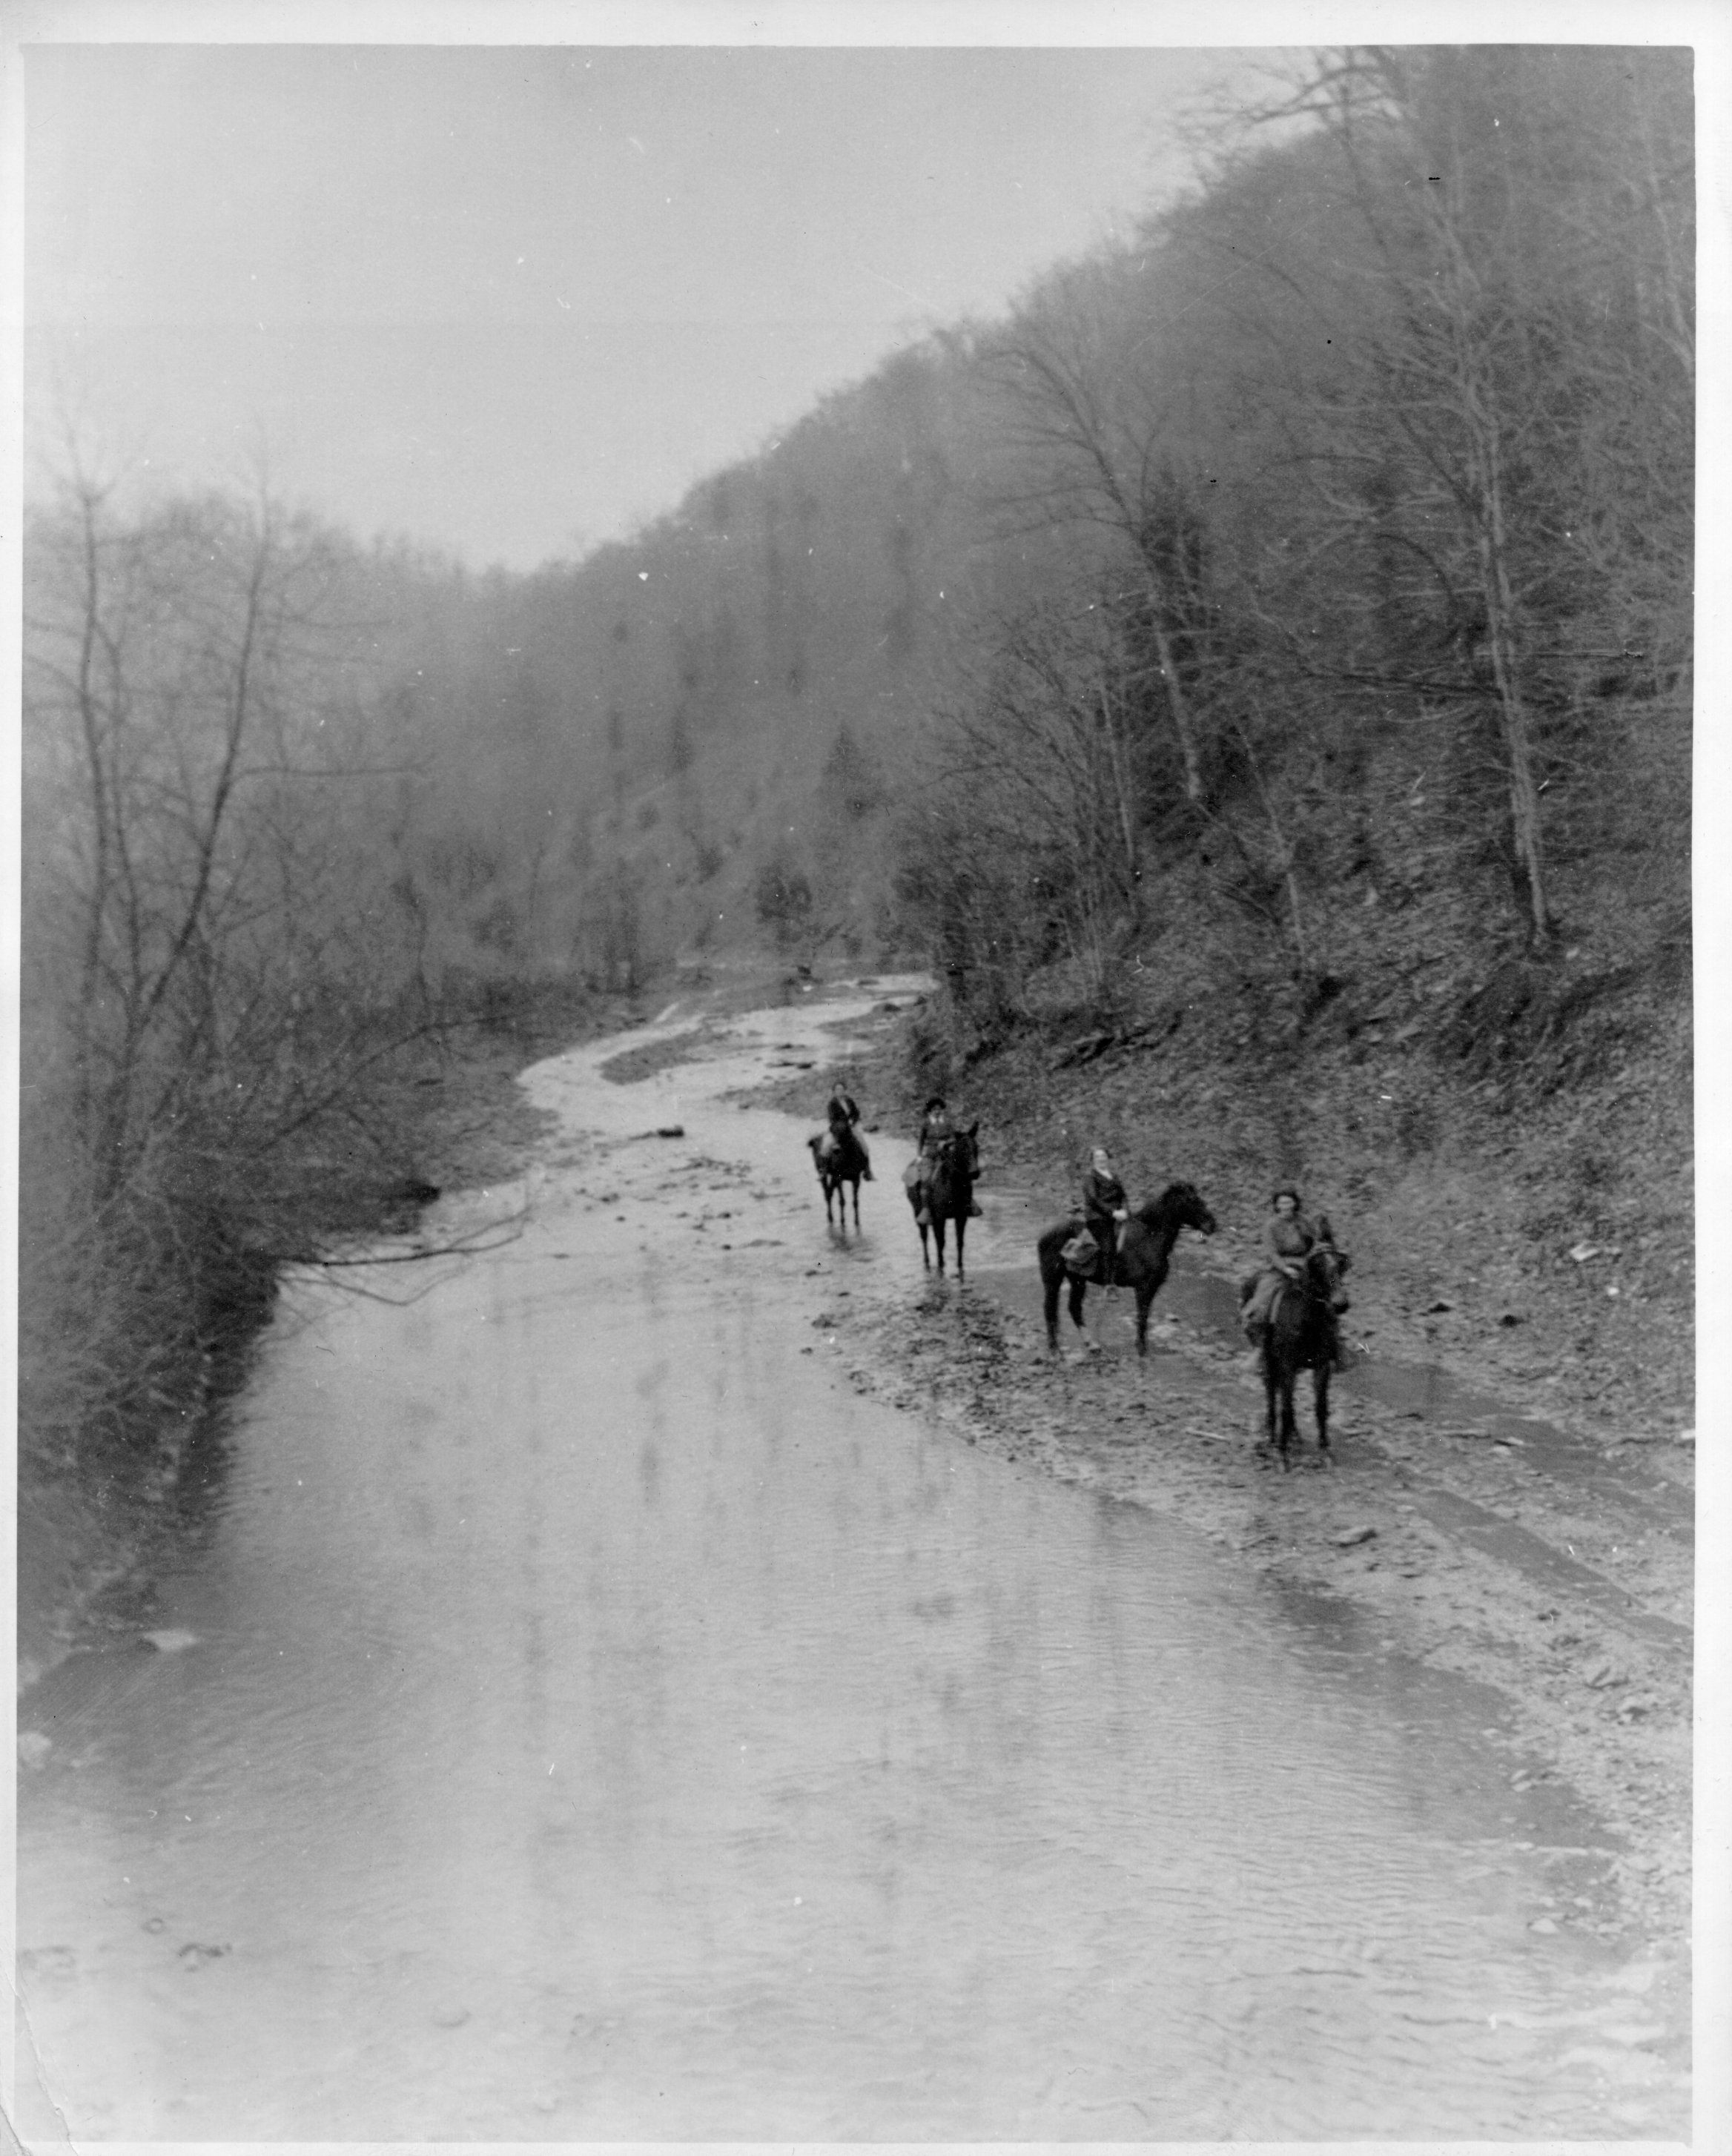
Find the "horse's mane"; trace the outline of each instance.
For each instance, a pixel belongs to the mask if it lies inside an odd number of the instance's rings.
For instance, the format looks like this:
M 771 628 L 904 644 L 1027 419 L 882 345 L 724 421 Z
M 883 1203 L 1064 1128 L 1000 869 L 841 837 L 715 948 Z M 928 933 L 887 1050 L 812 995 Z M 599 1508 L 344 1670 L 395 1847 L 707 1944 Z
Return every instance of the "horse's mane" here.
M 1168 1185 L 1157 1197 L 1150 1198 L 1132 1210 L 1132 1217 L 1145 1226 L 1154 1226 L 1159 1217 L 1164 1214 L 1174 1202 L 1185 1197 L 1196 1195 L 1192 1186 L 1184 1182 L 1176 1182 Z
M 1318 1237 L 1304 1260 L 1300 1281 L 1308 1296 L 1316 1299 L 1334 1292 L 1352 1262 L 1349 1256 L 1336 1245 L 1326 1216 L 1319 1216 Z

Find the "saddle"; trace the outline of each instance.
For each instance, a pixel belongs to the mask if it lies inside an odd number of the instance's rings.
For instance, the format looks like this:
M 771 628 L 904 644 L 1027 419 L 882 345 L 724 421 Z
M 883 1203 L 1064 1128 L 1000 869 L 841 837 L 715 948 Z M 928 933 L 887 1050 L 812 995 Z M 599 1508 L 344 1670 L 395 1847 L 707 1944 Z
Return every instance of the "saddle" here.
M 1092 1281 L 1097 1276 L 1102 1253 L 1100 1244 L 1086 1225 L 1062 1246 L 1060 1255 L 1066 1270 L 1074 1275 Z
M 862 1167 L 866 1164 L 863 1150 L 851 1128 L 839 1130 L 833 1124 L 812 1142 L 815 1159 L 821 1173 L 827 1166 L 833 1172 L 846 1175 L 857 1165 Z

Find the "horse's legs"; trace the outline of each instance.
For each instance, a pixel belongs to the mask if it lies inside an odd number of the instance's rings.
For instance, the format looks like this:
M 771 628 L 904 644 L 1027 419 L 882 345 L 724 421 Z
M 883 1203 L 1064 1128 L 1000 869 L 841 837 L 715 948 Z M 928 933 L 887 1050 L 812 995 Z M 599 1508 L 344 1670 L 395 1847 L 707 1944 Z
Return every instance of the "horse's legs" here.
M 859 1203 L 860 1179 L 856 1178 L 852 1185 L 855 1225 L 857 1233 L 860 1227 Z
M 1291 1469 L 1290 1450 L 1295 1430 L 1293 1391 L 1294 1373 L 1283 1363 L 1277 1366 L 1272 1342 L 1266 1331 L 1259 1348 L 1265 1386 L 1267 1443 L 1278 1452 L 1284 1473 Z
M 1136 1342 L 1138 1356 L 1146 1358 L 1148 1323 L 1155 1289 L 1152 1285 L 1139 1285 L 1136 1290 Z
M 1042 1266 L 1043 1309 L 1050 1352 L 1055 1354 L 1058 1352 L 1057 1317 L 1063 1276 L 1061 1271 L 1046 1270 Z
M 954 1219 L 956 1270 L 959 1284 L 964 1279 L 964 1246 L 967 1214 L 959 1212 Z
M 1080 1332 L 1084 1329 L 1083 1306 L 1087 1282 L 1072 1274 L 1070 1282 L 1069 1301 L 1069 1313 L 1074 1325 Z
M 1329 1442 L 1328 1424 L 1330 1367 L 1326 1359 L 1313 1372 L 1313 1399 L 1317 1424 L 1320 1464 L 1326 1463 L 1329 1454 Z

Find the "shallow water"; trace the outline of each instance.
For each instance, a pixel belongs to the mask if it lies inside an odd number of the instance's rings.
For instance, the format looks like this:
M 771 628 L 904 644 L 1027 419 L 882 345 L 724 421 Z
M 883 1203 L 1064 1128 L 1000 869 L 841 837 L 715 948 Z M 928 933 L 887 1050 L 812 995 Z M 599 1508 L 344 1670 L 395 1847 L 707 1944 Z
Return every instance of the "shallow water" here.
M 1519 1410 L 1436 1364 L 1405 1363 L 1360 1348 L 1350 1349 L 1346 1368 L 1334 1379 L 1335 1414 L 1354 1399 L 1374 1402 L 1445 1436 L 1492 1440 L 1578 1493 L 1596 1492 L 1628 1520 L 1690 1549 L 1693 1544 L 1693 1490 L 1657 1476 L 1601 1440 L 1565 1429 L 1531 1411 Z M 1422 1483 L 1414 1485 L 1416 1507 L 1424 1517 L 1495 1554 L 1500 1563 L 1543 1584 L 1572 1591 L 1622 1625 L 1674 1651 L 1690 1652 L 1690 1628 L 1642 1608 L 1627 1591 L 1496 1514 Z M 1053 1217 L 1051 1206 L 1020 1187 L 1000 1185 L 989 1192 L 986 1218 L 974 1235 L 971 1284 L 1037 1325 L 1042 1323 L 1042 1286 L 1032 1260 L 1034 1241 Z M 1216 1270 L 1209 1245 L 1186 1234 L 1174 1248 L 1173 1270 L 1153 1309 L 1151 1342 L 1159 1345 L 1160 1321 L 1178 1319 L 1216 1344 L 1245 1357 L 1236 1284 Z M 1125 1361 L 1135 1353 L 1133 1305 L 1128 1295 L 1107 1299 L 1096 1293 L 1085 1302 L 1085 1335 L 1092 1352 Z M 1061 1305 L 1059 1337 L 1068 1347 L 1075 1332 Z M 1302 1387 L 1301 1431 L 1309 1426 L 1308 1392 Z M 1262 1425 L 1261 1404 L 1250 1417 L 1253 1431 Z
M 1376 1689 L 1182 1527 L 986 1457 L 917 1418 L 855 1396 L 811 1303 L 837 1287 L 794 1127 L 717 1099 L 832 1009 L 741 1025 L 734 1058 L 608 1087 L 592 1049 L 543 1067 L 531 1086 L 568 1124 L 529 1186 L 438 1209 L 445 1229 L 524 1208 L 514 1240 L 485 1258 L 439 1261 L 413 1301 L 370 1301 L 296 1283 L 234 1426 L 208 1531 L 162 1593 L 158 1646 L 64 1665 L 20 1715 L 54 1746 L 26 1789 L 20 1836 L 21 2126 L 106 2138 L 1141 2139 L 1605 2134 L 1608 2095 L 1642 2101 L 1654 2065 L 1617 2035 L 1641 1979 L 1582 1940 L 1535 1935 L 1543 1855 L 1503 1839 L 1507 1777 L 1447 1707 Z M 863 1256 L 912 1286 L 919 1265 L 882 1139 Z M 1652 2131 L 1678 2129 L 1655 2093 Z M 677 1120 L 682 1141 L 636 1137 Z

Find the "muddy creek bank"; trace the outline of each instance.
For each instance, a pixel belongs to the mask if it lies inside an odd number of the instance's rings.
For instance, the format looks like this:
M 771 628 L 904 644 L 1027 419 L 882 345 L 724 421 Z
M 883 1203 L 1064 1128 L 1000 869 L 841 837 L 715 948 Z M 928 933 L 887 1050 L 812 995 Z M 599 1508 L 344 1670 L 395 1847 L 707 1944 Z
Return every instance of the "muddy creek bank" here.
M 39 1688 L 19 1846 L 25 2122 L 107 2137 L 347 2138 L 1219 2138 L 1674 2134 L 1684 2118 L 1676 1969 L 1629 1908 L 1619 1824 L 1523 1744 L 1495 1683 L 1365 1625 L 1364 1543 L 1330 1603 L 1221 1542 L 1209 1485 L 1144 1425 L 1220 1408 L 1219 1372 L 1172 1348 L 1133 1373 L 1111 1353 L 1015 1380 L 1017 1315 L 982 1289 L 928 1289 L 886 1136 L 861 1240 L 826 1235 L 799 1123 L 739 1101 L 781 1068 L 823 1058 L 826 1024 L 865 1014 L 866 999 L 698 1028 L 676 1013 L 631 1041 L 645 1068 L 623 1082 L 594 1047 L 539 1065 L 527 1090 L 557 1123 L 522 1183 L 436 1207 L 429 1235 L 497 1222 L 499 1246 L 357 1298 L 296 1281 L 233 1430 L 223 1491 L 200 1543 L 162 1587 L 153 1643 L 58 1670 Z M 1352 1459 L 1338 1477 L 1285 1477 L 1286 1521 L 1336 1517 Z M 1110 1487 L 1116 1456 L 1174 1463 L 1170 1491 Z M 989 1185 L 981 1278 L 1002 1234 Z

